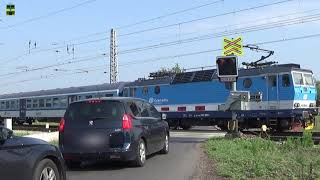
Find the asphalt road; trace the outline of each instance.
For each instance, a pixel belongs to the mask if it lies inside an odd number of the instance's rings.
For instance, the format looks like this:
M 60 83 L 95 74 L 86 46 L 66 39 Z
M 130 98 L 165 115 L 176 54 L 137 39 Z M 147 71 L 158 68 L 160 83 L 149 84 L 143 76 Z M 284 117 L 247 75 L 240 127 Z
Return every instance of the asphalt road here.
M 145 167 L 139 168 L 130 167 L 125 164 L 92 163 L 85 165 L 83 169 L 69 170 L 67 173 L 68 180 L 100 180 L 104 179 L 113 180 L 181 180 L 195 179 L 197 173 L 199 173 L 200 153 L 200 147 L 201 143 L 210 137 L 217 136 L 222 136 L 225 134 L 208 128 L 205 129 L 197 128 L 190 131 L 171 131 L 170 152 L 166 155 L 155 154 L 148 158 Z

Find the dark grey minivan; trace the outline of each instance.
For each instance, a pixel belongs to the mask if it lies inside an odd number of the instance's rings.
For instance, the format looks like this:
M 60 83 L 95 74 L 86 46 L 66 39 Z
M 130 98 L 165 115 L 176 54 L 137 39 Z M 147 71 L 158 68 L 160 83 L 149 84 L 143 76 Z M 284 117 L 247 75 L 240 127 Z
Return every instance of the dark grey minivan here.
M 89 160 L 131 161 L 136 166 L 144 166 L 146 160 L 146 156 L 153 153 L 160 152 L 166 154 L 169 152 L 169 128 L 167 122 L 161 119 L 161 115 L 154 106 L 141 99 L 120 97 L 114 97 L 112 98 L 106 98 L 92 99 L 75 102 L 70 105 L 60 123 L 59 130 L 59 143 L 60 149 L 66 162 L 67 166 L 72 167 L 79 165 L 82 161 Z

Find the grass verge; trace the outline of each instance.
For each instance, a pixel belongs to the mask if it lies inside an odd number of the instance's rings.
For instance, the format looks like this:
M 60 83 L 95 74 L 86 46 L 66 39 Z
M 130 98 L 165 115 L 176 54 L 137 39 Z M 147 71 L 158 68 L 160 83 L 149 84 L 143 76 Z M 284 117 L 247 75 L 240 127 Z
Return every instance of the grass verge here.
M 59 145 L 59 141 L 57 140 L 55 141 L 53 141 L 49 142 L 49 143 L 58 147 Z
M 210 159 L 212 159 L 215 167 L 215 171 L 219 176 L 232 179 L 320 179 L 320 147 L 314 146 L 312 140 L 310 141 L 311 136 L 309 133 L 301 139 L 289 139 L 285 144 L 278 144 L 275 142 L 258 138 L 248 139 L 237 139 L 233 140 L 221 139 L 210 139 L 205 145 L 205 149 Z

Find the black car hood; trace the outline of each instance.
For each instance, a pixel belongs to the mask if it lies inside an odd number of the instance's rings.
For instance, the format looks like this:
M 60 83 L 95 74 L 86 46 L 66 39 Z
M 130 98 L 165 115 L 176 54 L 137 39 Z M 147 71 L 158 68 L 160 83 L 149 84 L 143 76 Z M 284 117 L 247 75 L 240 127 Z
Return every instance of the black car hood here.
M 27 137 L 21 137 L 13 136 L 13 138 L 15 138 L 18 142 L 19 144 L 28 145 L 50 145 L 47 142 L 39 139 Z

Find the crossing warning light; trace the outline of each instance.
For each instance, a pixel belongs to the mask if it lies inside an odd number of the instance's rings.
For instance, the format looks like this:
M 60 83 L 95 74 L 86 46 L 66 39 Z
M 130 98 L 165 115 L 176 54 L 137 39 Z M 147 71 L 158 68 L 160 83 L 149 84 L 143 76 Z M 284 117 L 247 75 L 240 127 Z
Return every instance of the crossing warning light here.
M 6 9 L 6 15 L 9 16 L 15 16 L 15 5 L 13 4 L 7 4 Z
M 217 72 L 219 78 L 221 82 L 234 82 L 237 80 L 238 74 L 238 67 L 237 56 L 220 56 L 216 58 Z

